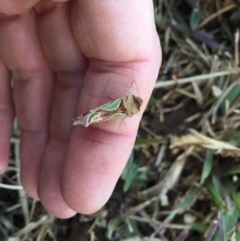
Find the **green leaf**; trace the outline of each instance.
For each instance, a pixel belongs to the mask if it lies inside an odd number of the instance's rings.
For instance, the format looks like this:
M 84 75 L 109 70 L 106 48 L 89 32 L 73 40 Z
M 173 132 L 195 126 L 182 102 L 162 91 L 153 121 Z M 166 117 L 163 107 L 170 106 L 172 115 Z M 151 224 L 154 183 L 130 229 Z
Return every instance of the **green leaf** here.
M 138 233 L 139 235 L 138 224 L 135 220 L 129 220 L 129 222 L 127 223 L 125 223 L 124 228 L 124 235 L 126 238 L 130 238 L 136 236 Z
M 197 193 L 199 192 L 199 188 L 194 186 L 192 186 L 188 191 L 185 196 L 182 200 L 170 213 L 166 218 L 163 223 L 163 225 L 169 223 L 177 214 L 182 213 L 187 210 L 192 206 L 195 201 L 197 197 Z
M 126 192 L 128 191 L 132 184 L 134 179 L 135 179 L 137 173 L 138 167 L 139 169 L 139 164 L 134 162 L 133 163 L 130 168 L 129 171 L 127 178 L 124 184 L 123 191 Z
M 87 233 L 89 233 L 93 231 L 97 225 L 99 221 L 99 220 L 100 219 L 96 218 L 90 227 L 87 231 Z
M 240 85 L 237 85 L 239 86 L 235 86 L 237 87 L 235 88 L 231 91 L 227 97 L 228 101 L 229 99 L 230 105 L 235 101 L 238 96 L 239 98 L 240 92 Z
M 195 202 L 196 197 L 199 190 L 197 187 L 194 186 L 190 188 L 180 204 L 178 205 L 177 210 L 178 208 L 180 212 L 183 212 L 189 209 L 191 205 Z
M 140 165 L 140 163 L 138 163 L 134 162 L 134 150 L 131 154 L 126 166 L 125 167 L 122 173 L 121 178 L 126 181 L 124 182 L 123 191 L 126 192 L 127 192 L 131 186 L 133 182 L 136 177 L 138 169 Z
M 113 234 L 119 227 L 123 222 L 122 221 L 120 218 L 113 218 L 115 219 L 111 219 L 108 224 L 107 227 L 106 235 L 108 239 L 111 239 L 113 235 Z
M 145 172 L 142 172 L 137 176 L 137 180 L 142 181 L 148 181 L 148 177 L 149 179 L 147 172 L 148 171 L 143 171 Z
M 240 193 L 236 191 L 236 190 L 232 182 L 228 180 L 225 182 L 226 188 L 227 186 L 228 191 L 232 198 L 237 208 L 240 210 Z
M 148 106 L 155 106 L 157 102 L 157 99 L 153 96 L 151 96 L 148 103 Z
M 133 163 L 135 155 L 135 153 L 133 150 L 132 152 L 124 169 L 121 175 L 121 177 L 123 180 L 127 180 L 126 179 L 130 170 L 131 166 Z
M 194 8 L 191 13 L 190 18 L 190 28 L 193 30 L 197 29 L 198 25 L 199 25 L 200 19 L 201 14 L 199 9 L 198 8 Z
M 205 186 L 207 187 L 208 192 L 210 196 L 217 206 L 226 212 L 227 212 L 227 208 L 225 204 L 222 200 L 221 194 L 220 191 L 220 181 L 216 176 L 214 181 L 213 179 L 214 186 L 209 180 L 205 182 Z
M 226 101 L 228 101 L 230 106 L 234 103 L 234 102 L 240 95 L 240 85 L 237 85 L 236 87 L 231 90 L 231 91 L 222 102 L 220 106 L 221 109 L 224 110 L 225 110 L 226 104 L 225 106 Z
M 232 131 L 227 133 L 221 138 L 223 141 L 229 141 L 227 142 L 231 141 L 235 141 L 239 146 L 240 144 L 240 132 L 235 130 Z
M 221 167 L 220 166 L 219 172 L 219 176 L 224 177 L 224 176 L 228 176 L 236 174 L 240 174 L 240 164 L 238 163 L 234 163 L 230 165 L 230 163 L 228 166 L 224 165 Z
M 236 241 L 240 241 L 240 234 L 236 234 L 235 239 L 236 237 Z
M 213 159 L 213 155 L 212 151 L 208 150 L 206 156 L 206 158 L 204 163 L 203 170 L 201 178 L 201 183 L 202 185 L 207 178 L 211 172 L 212 168 Z
M 230 237 L 231 232 L 237 224 L 239 216 L 239 211 L 235 205 L 229 212 L 228 212 L 223 215 L 223 222 L 224 228 L 226 231 L 227 237 L 227 241 Z M 219 241 L 220 239 L 219 230 L 214 237 L 213 241 Z
M 199 232 L 200 233 L 204 233 L 205 229 L 206 231 L 206 226 L 202 225 L 204 224 L 198 223 L 192 223 L 191 225 L 192 229 Z

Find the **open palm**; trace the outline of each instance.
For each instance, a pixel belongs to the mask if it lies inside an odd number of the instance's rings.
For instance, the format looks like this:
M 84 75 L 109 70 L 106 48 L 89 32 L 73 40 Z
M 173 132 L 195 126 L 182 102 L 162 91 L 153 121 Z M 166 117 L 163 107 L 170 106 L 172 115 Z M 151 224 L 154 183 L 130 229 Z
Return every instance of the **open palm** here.
M 40 0 L 0 0 L 0 150 L 0 173 L 6 171 L 9 149 L 9 142 L 15 112 L 21 127 L 21 181 L 27 193 L 32 197 L 40 200 L 46 209 L 55 216 L 65 218 L 72 216 L 77 212 L 88 214 L 96 211 L 104 205 L 109 198 L 129 156 L 134 143 L 140 119 L 152 91 L 157 75 L 161 58 L 160 46 L 154 23 L 152 0 L 123 0 L 119 1 L 103 0 L 99 1 L 79 0 L 60 1 Z M 92 125 L 86 129 L 72 126 L 72 120 L 75 116 L 114 99 L 129 94 L 134 76 L 143 102 L 141 113 L 125 120 L 118 120 Z M 11 86 L 11 73 L 14 79 L 13 90 Z

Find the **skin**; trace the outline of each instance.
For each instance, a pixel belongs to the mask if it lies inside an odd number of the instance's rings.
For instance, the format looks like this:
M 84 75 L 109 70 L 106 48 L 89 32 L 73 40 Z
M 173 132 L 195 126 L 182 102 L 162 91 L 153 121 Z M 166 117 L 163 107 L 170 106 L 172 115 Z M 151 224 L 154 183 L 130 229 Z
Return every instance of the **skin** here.
M 161 54 L 160 45 L 154 23 L 152 0 L 123 0 L 119 1 L 105 0 L 98 1 L 80 0 L 71 1 L 29 0 L 0 0 L 0 7 L 0 173 L 4 173 L 7 169 L 9 153 L 9 144 L 13 120 L 16 114 L 21 128 L 21 181 L 24 188 L 30 196 L 41 201 L 47 211 L 59 218 L 68 218 L 78 213 L 89 214 L 97 211 L 107 202 L 124 167 L 132 150 L 141 117 L 153 89 L 161 61 Z M 92 125 L 86 129 L 72 126 L 72 119 L 78 115 L 109 101 L 129 94 L 131 90 L 136 95 L 140 95 L 143 101 L 140 113 L 130 118 Z M 13 88 L 11 88 L 11 73 L 14 79 Z

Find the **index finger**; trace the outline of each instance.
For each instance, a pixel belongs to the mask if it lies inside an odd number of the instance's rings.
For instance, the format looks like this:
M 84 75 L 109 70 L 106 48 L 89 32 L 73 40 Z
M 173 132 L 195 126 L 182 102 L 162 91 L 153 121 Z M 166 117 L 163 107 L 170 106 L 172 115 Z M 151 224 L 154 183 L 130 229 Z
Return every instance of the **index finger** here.
M 131 87 L 133 71 L 140 94 L 143 99 L 143 106 L 140 114 L 126 119 L 125 124 L 120 120 L 97 124 L 86 129 L 76 127 L 71 137 L 68 155 L 63 171 L 63 177 L 61 186 L 64 199 L 70 208 L 81 213 L 90 213 L 94 212 L 103 206 L 110 196 L 132 150 L 141 116 L 151 94 L 157 75 L 161 60 L 160 43 L 155 28 L 152 1 L 144 0 L 140 2 L 136 0 L 113 2 L 109 0 L 97 1 L 77 0 L 72 7 L 72 23 L 75 36 L 83 53 L 89 58 L 89 68 L 86 74 L 79 99 L 78 113 L 83 113 L 108 101 L 129 94 Z

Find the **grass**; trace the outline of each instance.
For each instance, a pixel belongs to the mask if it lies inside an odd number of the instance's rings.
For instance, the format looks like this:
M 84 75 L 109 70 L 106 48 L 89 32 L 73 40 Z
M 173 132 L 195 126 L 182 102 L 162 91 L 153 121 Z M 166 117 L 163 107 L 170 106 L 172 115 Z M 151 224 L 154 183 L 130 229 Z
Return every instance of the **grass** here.
M 68 220 L 59 220 L 46 213 L 39 203 L 28 198 L 18 183 L 19 159 L 19 133 L 16 124 L 11 144 L 13 153 L 8 171 L 3 177 L 0 185 L 2 195 L 0 221 L 0 240 L 115 240 L 136 241 L 140 240 L 163 241 L 193 241 L 197 240 L 212 241 L 240 240 L 240 227 L 239 223 L 240 207 L 239 179 L 240 167 L 239 161 L 240 151 L 240 99 L 239 32 L 237 28 L 240 18 L 239 2 L 227 0 L 196 0 L 168 1 L 154 1 L 155 19 L 163 50 L 163 62 L 153 95 L 143 118 L 133 152 L 109 202 L 99 212 L 90 216 L 78 215 Z

